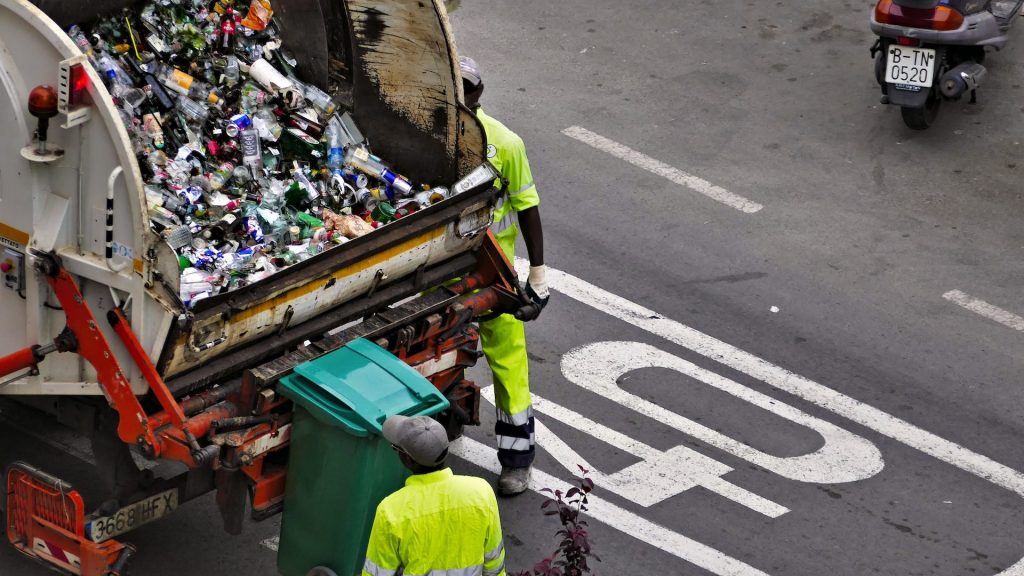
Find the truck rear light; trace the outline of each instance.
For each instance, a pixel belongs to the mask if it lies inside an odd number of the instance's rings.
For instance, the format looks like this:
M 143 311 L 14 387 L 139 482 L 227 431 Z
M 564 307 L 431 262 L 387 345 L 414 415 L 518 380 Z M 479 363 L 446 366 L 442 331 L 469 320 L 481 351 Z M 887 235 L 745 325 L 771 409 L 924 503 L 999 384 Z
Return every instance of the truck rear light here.
M 949 31 L 958 29 L 963 23 L 963 15 L 951 7 L 942 5 L 931 8 L 913 8 L 897 4 L 892 0 L 879 0 L 875 8 L 875 20 L 880 23 L 941 31 Z
M 85 99 L 88 95 L 89 79 L 82 64 L 78 64 L 70 68 L 70 82 L 68 102 L 68 107 L 71 108 L 85 103 Z
M 58 111 L 67 116 L 67 121 L 62 127 L 69 128 L 81 124 L 88 120 L 90 116 L 90 106 L 89 91 L 91 83 L 88 71 L 85 66 L 86 56 L 80 55 L 61 62 L 59 72 Z

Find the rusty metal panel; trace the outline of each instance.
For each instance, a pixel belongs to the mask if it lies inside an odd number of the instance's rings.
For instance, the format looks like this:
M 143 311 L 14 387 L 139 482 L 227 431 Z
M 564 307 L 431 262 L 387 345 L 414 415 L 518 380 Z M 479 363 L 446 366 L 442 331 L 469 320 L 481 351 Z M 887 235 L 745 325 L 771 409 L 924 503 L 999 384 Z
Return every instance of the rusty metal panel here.
M 482 128 L 476 120 L 460 113 L 461 83 L 454 43 L 449 34 L 446 12 L 441 2 L 382 2 L 378 0 L 347 0 L 351 26 L 355 72 L 353 80 L 354 116 L 379 155 L 392 160 L 399 171 L 421 181 L 453 182 L 484 159 Z

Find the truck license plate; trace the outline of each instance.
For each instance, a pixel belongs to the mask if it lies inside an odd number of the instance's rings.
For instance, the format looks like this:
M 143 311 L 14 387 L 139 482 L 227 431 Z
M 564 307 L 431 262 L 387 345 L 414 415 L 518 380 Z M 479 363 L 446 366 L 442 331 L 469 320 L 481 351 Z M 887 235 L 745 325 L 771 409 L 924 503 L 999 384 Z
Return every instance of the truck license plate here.
M 936 56 L 935 49 L 921 48 L 914 48 L 896 45 L 891 45 L 888 50 L 888 54 L 886 74 L 886 81 L 893 84 L 929 88 L 933 85 Z
M 100 543 L 130 531 L 142 525 L 153 521 L 169 514 L 178 507 L 178 489 L 172 489 L 147 498 L 123 508 L 112 515 L 95 519 L 86 524 L 86 530 L 93 542 Z

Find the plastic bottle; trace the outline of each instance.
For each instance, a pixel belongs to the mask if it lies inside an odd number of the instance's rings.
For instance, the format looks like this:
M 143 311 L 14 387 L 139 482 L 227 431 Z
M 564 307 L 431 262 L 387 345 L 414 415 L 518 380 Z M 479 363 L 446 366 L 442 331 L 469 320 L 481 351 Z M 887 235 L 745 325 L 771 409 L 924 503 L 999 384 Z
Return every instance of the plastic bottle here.
M 393 172 L 385 165 L 372 155 L 364 145 L 349 147 L 344 159 L 344 163 L 371 176 L 385 181 L 395 189 L 397 197 L 409 196 L 412 192 L 412 185 L 406 180 Z
M 326 129 L 327 149 L 327 167 L 330 173 L 330 177 L 332 184 L 332 188 L 340 188 L 345 179 L 343 170 L 344 166 L 344 144 L 343 140 L 344 136 L 340 121 L 335 115 L 329 121 Z
M 237 85 L 240 80 L 240 69 L 237 57 L 231 55 L 226 57 L 226 63 L 224 69 L 224 83 L 229 87 L 233 87 Z
M 266 108 L 260 108 L 253 116 L 252 121 L 259 134 L 262 139 L 275 142 L 279 139 L 284 128 L 278 121 L 276 115 Z
M 134 73 L 139 77 L 139 81 L 148 85 L 153 100 L 161 112 L 167 112 L 174 108 L 175 103 L 173 98 L 153 73 L 142 68 L 134 59 L 130 57 L 126 59 Z
M 258 173 L 263 167 L 263 162 L 259 134 L 254 128 L 250 127 L 240 133 L 240 144 L 243 156 L 243 165 L 249 168 L 253 174 Z
M 210 176 L 210 186 L 212 190 L 220 190 L 229 182 L 233 174 L 235 166 L 232 162 L 222 162 Z
M 227 8 L 221 17 L 217 32 L 217 50 L 222 53 L 230 53 L 234 48 L 237 29 L 236 28 L 235 11 L 231 8 Z
M 93 67 L 99 70 L 99 66 L 95 58 L 93 47 L 91 43 L 82 31 L 78 25 L 72 25 L 68 30 L 68 35 L 78 47 L 88 58 Z
M 220 97 L 210 85 L 197 80 L 191 75 L 167 64 L 158 63 L 152 73 L 167 87 L 183 95 L 212 104 L 220 102 Z
M 309 104 L 313 106 L 318 111 L 322 118 L 329 118 L 334 112 L 336 107 L 331 97 L 325 92 L 314 85 L 310 84 L 302 84 L 304 96 Z
M 296 160 L 293 164 L 292 178 L 297 182 L 304 191 L 308 202 L 313 202 L 320 196 L 319 192 L 306 176 L 304 171 Z
M 111 55 L 104 53 L 100 53 L 97 58 L 100 69 L 109 86 L 110 91 L 113 96 L 122 100 L 136 110 L 146 99 L 145 93 L 136 88 L 118 62 Z
M 204 124 L 209 117 L 210 112 L 207 107 L 193 100 L 187 96 L 179 96 L 175 107 L 182 113 L 189 122 L 199 124 Z

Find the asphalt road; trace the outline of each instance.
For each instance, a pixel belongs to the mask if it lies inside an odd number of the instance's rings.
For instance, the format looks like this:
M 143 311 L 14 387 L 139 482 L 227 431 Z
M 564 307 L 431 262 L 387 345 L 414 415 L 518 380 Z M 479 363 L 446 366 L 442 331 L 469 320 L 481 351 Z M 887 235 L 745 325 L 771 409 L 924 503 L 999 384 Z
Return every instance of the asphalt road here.
M 547 253 L 555 293 L 546 314 L 530 327 L 532 389 L 541 397 L 537 487 L 552 486 L 586 461 L 598 483 L 591 529 L 599 574 L 904 575 L 1024 574 L 1024 448 L 1021 444 L 1024 298 L 1022 162 L 1024 41 L 1016 29 L 1010 47 L 988 59 L 989 74 L 976 105 L 946 104 L 934 129 L 920 134 L 904 128 L 897 109 L 879 105 L 869 54 L 868 3 L 524 1 L 460 3 L 452 17 L 460 51 L 480 61 L 485 77 L 484 108 L 525 138 L 541 195 Z M 213 501 L 198 501 L 132 535 L 140 549 L 135 574 L 274 574 L 274 554 L 262 543 L 277 534 L 276 521 L 253 526 L 242 538 L 221 535 Z M 539 512 L 543 497 L 533 492 L 501 502 L 510 568 L 525 569 L 553 549 L 555 524 Z M 78 461 L 0 424 L 1 458 L 29 454 L 42 465 Z M 489 477 L 487 451 L 467 441 L 455 470 Z M 0 547 L 0 574 L 45 574 Z M 762 207 L 747 213 L 714 199 L 721 189 Z M 956 303 L 974 297 L 1002 310 L 980 309 L 985 316 Z M 491 446 L 490 419 L 468 438 Z M 473 371 L 481 384 L 490 381 L 483 365 Z M 651 164 L 608 140 L 659 161 Z

